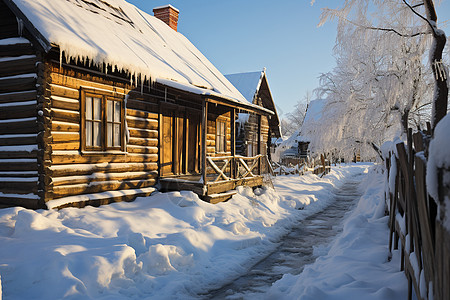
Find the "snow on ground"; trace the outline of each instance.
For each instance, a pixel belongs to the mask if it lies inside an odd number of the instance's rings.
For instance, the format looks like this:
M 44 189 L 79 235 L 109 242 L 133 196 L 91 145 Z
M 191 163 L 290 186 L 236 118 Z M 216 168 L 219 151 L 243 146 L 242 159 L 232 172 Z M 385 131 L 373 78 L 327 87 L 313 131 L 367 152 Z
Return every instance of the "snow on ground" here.
M 336 168 L 322 179 L 310 174 L 303 176 L 292 175 L 276 177 L 275 186 L 277 191 L 260 189 L 254 192 L 248 188 L 242 188 L 229 202 L 212 205 L 204 202 L 191 192 L 158 193 L 150 197 L 140 198 L 131 203 L 117 203 L 101 207 L 71 208 L 60 210 L 36 211 L 19 208 L 0 209 L 0 271 L 3 299 L 183 299 L 196 298 L 198 294 L 219 287 L 241 274 L 273 248 L 294 223 L 324 208 L 332 201 L 331 190 L 338 185 L 348 176 L 365 171 L 371 166 L 361 164 Z M 371 187 L 353 216 L 346 224 L 344 234 L 330 249 L 330 253 L 304 272 L 302 281 L 312 288 L 305 289 L 293 276 L 286 276 L 272 288 L 272 294 L 278 296 L 301 295 L 333 295 L 336 286 L 348 285 L 346 292 L 337 295 L 347 295 L 352 291 L 372 293 L 380 298 L 398 295 L 400 288 L 392 285 L 406 285 L 400 273 L 393 272 L 391 263 L 386 264 L 387 246 L 386 219 L 383 215 L 383 189 L 369 181 Z M 329 255 L 334 255 L 331 261 L 333 267 L 324 274 Z M 384 283 L 387 288 L 372 291 L 373 279 L 376 285 Z
M 388 249 L 389 229 L 387 225 L 388 217 L 384 213 L 385 209 L 384 202 L 384 184 L 383 175 L 373 170 L 362 184 L 365 191 L 358 204 L 344 222 L 343 232 L 325 249 L 319 249 L 322 254 L 313 264 L 306 266 L 302 273 L 297 276 L 287 274 L 281 279 L 273 284 L 265 299 L 300 299 L 304 300 L 315 299 L 378 299 L 382 300 L 389 299 L 407 299 L 407 281 L 404 273 L 399 271 L 400 267 L 400 251 L 394 251 L 391 261 L 388 259 L 390 255 Z

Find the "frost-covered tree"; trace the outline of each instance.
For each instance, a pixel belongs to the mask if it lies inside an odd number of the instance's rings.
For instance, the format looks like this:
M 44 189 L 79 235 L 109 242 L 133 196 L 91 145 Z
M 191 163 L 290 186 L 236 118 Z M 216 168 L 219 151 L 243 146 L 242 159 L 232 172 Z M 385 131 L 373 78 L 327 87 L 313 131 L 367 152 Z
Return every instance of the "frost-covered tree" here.
M 289 136 L 293 134 L 298 131 L 301 127 L 304 119 L 306 115 L 307 106 L 311 100 L 312 94 L 308 91 L 302 100 L 299 100 L 295 105 L 292 112 L 287 113 L 281 122 L 281 130 L 283 136 Z
M 319 92 L 326 95 L 333 113 L 323 126 L 322 147 L 346 149 L 349 156 L 355 144 L 366 145 L 373 142 L 377 144 L 405 131 L 408 126 L 422 126 L 428 119 L 432 99 L 431 70 L 426 64 L 426 51 L 430 46 L 430 22 L 424 22 L 417 16 L 422 5 L 414 1 L 410 4 L 400 0 L 362 0 L 358 1 L 346 0 L 340 9 L 323 9 L 322 22 L 335 18 L 338 18 L 338 30 L 336 47 L 337 66 L 332 72 L 322 75 Z M 447 75 L 439 63 L 433 63 L 433 70 L 442 77 Z

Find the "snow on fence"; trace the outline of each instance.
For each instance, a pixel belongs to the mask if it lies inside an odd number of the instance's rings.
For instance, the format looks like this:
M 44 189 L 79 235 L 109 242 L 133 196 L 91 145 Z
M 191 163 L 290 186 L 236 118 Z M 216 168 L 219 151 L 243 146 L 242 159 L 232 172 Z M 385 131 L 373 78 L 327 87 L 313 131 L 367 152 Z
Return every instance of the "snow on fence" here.
M 318 159 L 313 161 L 309 161 L 302 159 L 296 164 L 289 164 L 288 166 L 274 162 L 273 161 L 273 166 L 274 170 L 273 171 L 275 175 L 279 175 L 296 174 L 303 175 L 305 172 L 310 171 L 319 176 L 322 177 L 327 174 L 331 171 L 331 164 L 330 162 L 323 153 Z
M 445 201 L 449 202 L 449 182 L 445 182 L 446 178 L 450 178 L 450 171 L 448 167 L 437 170 L 429 169 L 430 173 L 435 171 L 439 174 L 437 182 L 439 193 L 438 199 L 434 199 L 429 196 L 431 183 L 426 179 L 427 161 L 431 160 L 427 144 L 430 139 L 429 132 L 418 132 L 413 135 L 410 129 L 408 136 L 408 143 L 398 142 L 385 157 L 387 181 L 386 199 L 390 217 L 389 221 L 390 231 L 389 250 L 401 248 L 401 268 L 405 273 L 408 280 L 408 299 L 411 299 L 413 286 L 418 299 L 450 299 L 450 285 L 448 284 L 450 268 L 450 231 L 443 221 L 450 218 L 450 215 L 445 218 Z M 450 207 L 447 207 L 447 212 L 450 212 Z M 444 152 L 449 153 L 448 147 Z

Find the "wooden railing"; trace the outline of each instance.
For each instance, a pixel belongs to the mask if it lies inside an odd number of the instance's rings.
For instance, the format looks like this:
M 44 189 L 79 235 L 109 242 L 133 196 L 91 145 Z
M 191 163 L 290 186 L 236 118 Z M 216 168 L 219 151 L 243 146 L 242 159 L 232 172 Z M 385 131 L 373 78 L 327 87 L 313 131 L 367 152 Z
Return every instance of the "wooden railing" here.
M 207 174 L 207 182 L 211 182 L 226 181 L 238 179 L 251 178 L 271 172 L 271 168 L 266 155 L 261 154 L 253 157 L 237 156 L 209 157 L 206 158 L 207 164 L 206 170 Z

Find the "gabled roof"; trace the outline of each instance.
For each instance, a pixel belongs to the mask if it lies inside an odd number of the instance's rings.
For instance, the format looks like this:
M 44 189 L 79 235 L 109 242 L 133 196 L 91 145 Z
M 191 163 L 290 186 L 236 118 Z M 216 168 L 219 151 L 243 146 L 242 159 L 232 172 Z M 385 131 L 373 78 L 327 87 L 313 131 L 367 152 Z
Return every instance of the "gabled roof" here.
M 310 139 L 316 134 L 316 130 L 320 124 L 323 124 L 324 109 L 325 109 L 327 103 L 327 99 L 317 99 L 313 100 L 308 104 L 305 117 L 301 129 L 300 134 Z
M 262 79 L 264 75 L 264 72 L 259 71 L 257 72 L 252 72 L 232 74 L 224 75 L 241 93 L 250 103 L 253 103 L 254 98 L 257 94 L 261 84 Z
M 266 73 L 266 69 L 264 67 L 263 71 L 231 74 L 225 76 L 239 91 L 250 103 L 256 104 L 257 98 L 261 98 L 264 107 L 274 112 L 275 114 L 269 122 L 272 131 L 277 137 L 281 137 L 280 123 L 275 104 L 269 87 Z
M 59 47 L 67 56 L 82 60 L 87 57 L 97 64 L 106 63 L 140 76 L 150 78 L 154 81 L 173 82 L 187 88 L 192 87 L 198 94 L 219 96 L 230 100 L 248 105 L 247 101 L 241 94 L 188 39 L 181 34 L 173 30 L 163 22 L 123 0 L 10 0 L 5 2 L 14 11 L 24 18 L 25 26 L 36 35 L 44 49 L 48 50 L 52 47 Z

